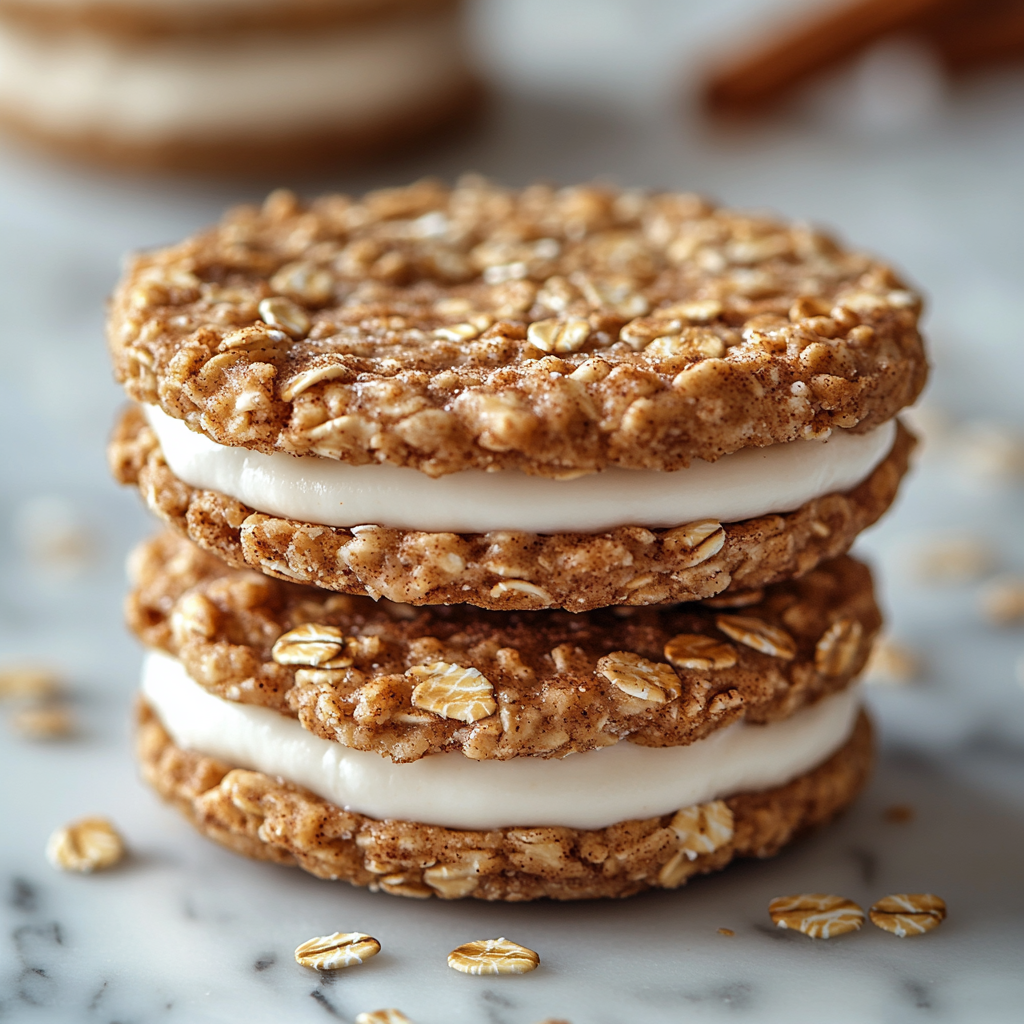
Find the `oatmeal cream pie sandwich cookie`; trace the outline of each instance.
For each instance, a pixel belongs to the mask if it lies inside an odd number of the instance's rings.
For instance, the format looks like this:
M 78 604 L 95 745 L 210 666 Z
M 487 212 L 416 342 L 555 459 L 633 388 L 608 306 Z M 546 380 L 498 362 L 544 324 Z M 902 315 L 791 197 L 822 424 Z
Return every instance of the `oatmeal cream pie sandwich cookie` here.
M 747 599 L 571 613 L 560 611 L 489 612 L 466 605 L 418 608 L 328 592 L 228 566 L 170 531 L 142 545 L 133 557 L 128 622 L 149 650 L 140 696 L 138 749 L 145 778 L 209 836 L 248 856 L 299 865 L 314 874 L 407 896 L 504 900 L 625 896 L 650 888 L 674 888 L 739 856 L 770 856 L 802 831 L 831 819 L 859 792 L 871 764 L 870 730 L 855 683 L 880 624 L 867 568 L 845 555 Z
M 927 371 L 917 324 L 920 302 L 886 266 L 804 226 L 721 209 L 693 195 L 535 186 L 516 192 L 470 177 L 451 189 L 430 181 L 353 198 L 334 194 L 302 206 L 290 193 L 275 192 L 261 208 L 235 208 L 219 225 L 175 246 L 139 255 L 130 264 L 110 307 L 109 339 L 118 378 L 136 403 L 118 426 L 110 455 L 118 479 L 136 486 L 160 518 L 230 564 L 319 587 L 411 604 L 466 603 L 489 609 L 585 609 L 701 599 L 771 585 L 841 554 L 892 502 L 914 441 L 894 417 L 922 388 Z
M 481 90 L 467 59 L 461 0 L 0 0 L 0 124 L 15 134 L 67 155 L 127 168 L 227 174 L 266 175 L 357 161 L 429 136 L 478 106 Z

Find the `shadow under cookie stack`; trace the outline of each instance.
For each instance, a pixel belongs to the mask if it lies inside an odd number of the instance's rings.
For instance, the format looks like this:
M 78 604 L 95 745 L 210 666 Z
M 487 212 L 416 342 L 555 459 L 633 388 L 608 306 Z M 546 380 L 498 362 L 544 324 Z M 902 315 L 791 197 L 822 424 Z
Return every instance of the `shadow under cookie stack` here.
M 845 808 L 866 782 L 873 746 L 855 682 L 881 623 L 868 570 L 844 552 L 892 503 L 914 441 L 894 415 L 916 399 L 926 377 L 916 298 L 887 267 L 806 227 L 717 208 L 694 195 L 539 186 L 513 192 L 470 177 L 451 190 L 433 182 L 303 205 L 283 191 L 181 244 L 135 257 L 113 299 L 108 332 L 117 375 L 133 400 L 111 442 L 112 469 L 168 527 L 134 553 L 128 621 L 148 650 L 139 705 L 138 751 L 145 778 L 207 835 L 239 852 L 398 895 L 507 900 L 621 897 L 650 888 L 675 888 L 738 857 L 765 857 Z

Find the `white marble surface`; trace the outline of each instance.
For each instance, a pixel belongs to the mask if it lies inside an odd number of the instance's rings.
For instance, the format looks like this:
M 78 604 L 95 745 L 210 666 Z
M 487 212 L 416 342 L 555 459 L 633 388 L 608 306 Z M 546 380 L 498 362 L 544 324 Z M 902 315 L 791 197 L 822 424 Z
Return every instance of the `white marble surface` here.
M 0 756 L 0 1021 L 122 1024 L 350 1020 L 361 1010 L 398 1005 L 419 1024 L 529 1024 L 551 1016 L 582 1024 L 737 1020 L 761 1022 L 1019 1021 L 1024 1001 L 1024 691 L 1013 679 L 1024 631 L 989 627 L 977 608 L 978 582 L 942 587 L 917 583 L 908 569 L 914 549 L 939 530 L 989 538 L 1001 569 L 1024 571 L 1024 486 L 978 479 L 942 443 L 932 447 L 889 518 L 859 544 L 876 565 L 896 636 L 925 654 L 928 669 L 917 685 L 871 693 L 881 726 L 882 757 L 872 787 L 850 815 L 771 862 L 743 864 L 683 889 L 611 904 L 497 906 L 402 901 L 239 859 L 201 839 L 139 784 L 129 752 L 128 709 L 141 656 L 120 625 L 123 554 L 149 527 L 134 498 L 107 481 L 102 448 L 120 395 L 110 380 L 101 338 L 102 304 L 126 248 L 173 240 L 256 190 L 133 181 L 67 170 L 8 149 L 0 153 L 0 466 L 0 661 L 45 658 L 66 671 L 73 683 L 84 733 L 70 743 L 36 745 L 2 732 Z M 931 294 L 928 322 L 936 368 L 929 399 L 959 419 L 1024 423 L 1019 309 L 1024 275 L 1024 74 L 1004 74 L 942 94 L 926 71 L 890 51 L 873 55 L 872 73 L 842 77 L 780 121 L 747 134 L 711 132 L 677 107 L 675 86 L 748 5 L 638 0 L 487 0 L 478 18 L 489 65 L 504 86 L 496 119 L 479 137 L 372 172 L 302 186 L 356 189 L 430 172 L 449 176 L 469 166 L 516 184 L 541 175 L 565 181 L 607 174 L 630 184 L 702 189 L 735 204 L 765 206 L 835 225 L 856 243 L 888 254 Z M 810 890 L 842 892 L 863 904 L 892 891 L 934 891 L 948 899 L 950 919 L 926 938 L 901 941 L 874 929 L 825 944 L 771 929 L 765 906 L 774 894 Z M 94 878 L 58 875 L 42 859 L 51 828 L 86 813 L 106 813 L 122 826 L 134 852 L 125 867 Z M 55 498 L 98 539 L 97 558 L 78 576 L 41 569 L 26 551 L 34 526 L 55 509 L 36 498 Z M 487 980 L 448 972 L 443 956 L 461 940 L 505 934 L 540 951 L 544 966 L 527 977 Z M 385 952 L 365 966 L 322 979 L 290 961 L 296 943 L 334 929 L 365 929 L 381 939 Z M 915 807 L 913 822 L 887 825 L 880 811 L 894 802 Z M 907 75 L 910 85 L 879 100 L 878 77 Z

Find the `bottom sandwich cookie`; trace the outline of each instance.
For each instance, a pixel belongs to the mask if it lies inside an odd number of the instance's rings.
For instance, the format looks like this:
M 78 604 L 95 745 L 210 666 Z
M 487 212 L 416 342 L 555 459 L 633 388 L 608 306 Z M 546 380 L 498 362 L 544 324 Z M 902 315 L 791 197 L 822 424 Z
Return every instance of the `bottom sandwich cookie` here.
M 853 800 L 866 782 L 872 759 L 871 727 L 865 713 L 854 710 L 851 724 L 826 756 L 771 787 L 730 786 L 727 771 L 712 781 L 721 791 L 700 802 L 650 816 L 625 816 L 602 827 L 581 827 L 575 805 L 580 797 L 570 784 L 565 791 L 565 824 L 512 824 L 467 828 L 358 812 L 287 780 L 287 773 L 252 770 L 253 757 L 242 754 L 233 763 L 181 746 L 145 697 L 139 703 L 138 751 L 144 777 L 164 798 L 174 803 L 201 832 L 239 853 L 259 859 L 298 865 L 315 875 L 404 896 L 520 901 L 538 898 L 573 899 L 628 896 L 651 888 L 677 888 L 692 876 L 718 870 L 737 857 L 771 857 L 804 830 L 826 823 Z M 763 736 L 817 711 L 806 731 L 821 731 L 821 722 L 837 719 L 834 702 L 849 695 L 840 693 L 777 724 L 736 727 Z M 616 749 L 584 753 L 565 760 L 520 759 L 554 773 L 573 762 L 595 763 Z M 460 793 L 424 805 L 430 817 L 451 819 Z M 480 768 L 504 770 L 510 765 L 477 763 L 465 760 L 464 783 L 470 788 L 482 781 L 471 778 Z M 403 785 L 400 775 L 416 765 L 390 764 L 392 790 Z M 626 780 L 643 803 L 644 774 Z M 651 757 L 673 755 L 672 750 L 636 748 Z M 441 764 L 448 754 L 417 761 L 419 765 Z M 239 748 L 258 745 L 242 734 Z M 697 752 L 711 738 L 682 749 Z M 354 751 L 358 755 L 389 764 L 377 755 Z M 531 779 L 516 778 L 512 787 L 530 785 Z M 201 698 L 218 701 L 191 684 Z

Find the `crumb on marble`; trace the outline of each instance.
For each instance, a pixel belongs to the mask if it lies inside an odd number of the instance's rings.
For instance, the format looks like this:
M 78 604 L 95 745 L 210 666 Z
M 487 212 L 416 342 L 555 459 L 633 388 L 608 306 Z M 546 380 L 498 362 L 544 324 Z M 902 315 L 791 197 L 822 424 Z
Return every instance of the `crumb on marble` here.
M 481 940 L 469 942 L 459 946 L 450 953 L 447 960 L 449 967 L 461 973 L 473 975 L 489 975 L 524 974 L 532 971 L 540 965 L 540 957 L 536 952 L 503 937 L 495 939 Z
M 891 824 L 904 824 L 910 822 L 915 816 L 915 811 L 910 805 L 904 804 L 896 804 L 886 807 L 882 813 L 883 820 Z
M 40 700 L 58 697 L 64 688 L 60 674 L 50 667 L 26 663 L 8 665 L 0 668 L 0 699 L 33 699 Z
M 378 940 L 364 933 L 356 932 L 342 933 L 336 932 L 330 935 L 315 937 L 299 945 L 294 952 L 295 960 L 301 966 L 322 971 L 329 971 L 360 964 L 380 952 L 381 946 Z
M 884 897 L 870 908 L 869 915 L 871 922 L 878 927 L 901 938 L 924 934 L 936 928 L 946 917 L 947 911 L 945 902 L 939 896 L 924 894 L 896 894 Z
M 917 575 L 923 583 L 961 584 L 978 580 L 992 571 L 996 563 L 996 556 L 991 546 L 985 538 L 969 534 L 936 536 L 923 544 L 916 553 L 915 566 Z
M 41 705 L 22 708 L 10 717 L 10 725 L 13 731 L 24 738 L 37 741 L 65 739 L 74 735 L 76 731 L 76 723 L 73 713 L 67 705 L 49 702 Z
M 46 856 L 51 865 L 60 870 L 82 873 L 90 873 L 112 867 L 122 860 L 125 854 L 124 840 L 110 821 L 100 817 L 91 817 L 78 820 L 57 830 L 51 835 L 46 848 Z
M 774 898 L 769 904 L 769 914 L 778 928 L 798 930 L 813 939 L 828 939 L 861 929 L 865 916 L 863 910 L 853 901 L 847 898 L 829 894 L 810 893 Z
M 355 1024 L 411 1024 L 410 1019 L 399 1010 L 392 1007 L 359 1013 L 355 1019 Z
M 920 676 L 922 669 L 921 659 L 912 649 L 888 636 L 882 636 L 875 640 L 863 674 L 864 681 L 873 685 L 901 686 L 912 682 Z
M 982 610 L 987 620 L 994 625 L 1003 626 L 1024 623 L 1024 577 L 1016 575 L 997 578 L 986 585 L 980 596 Z

